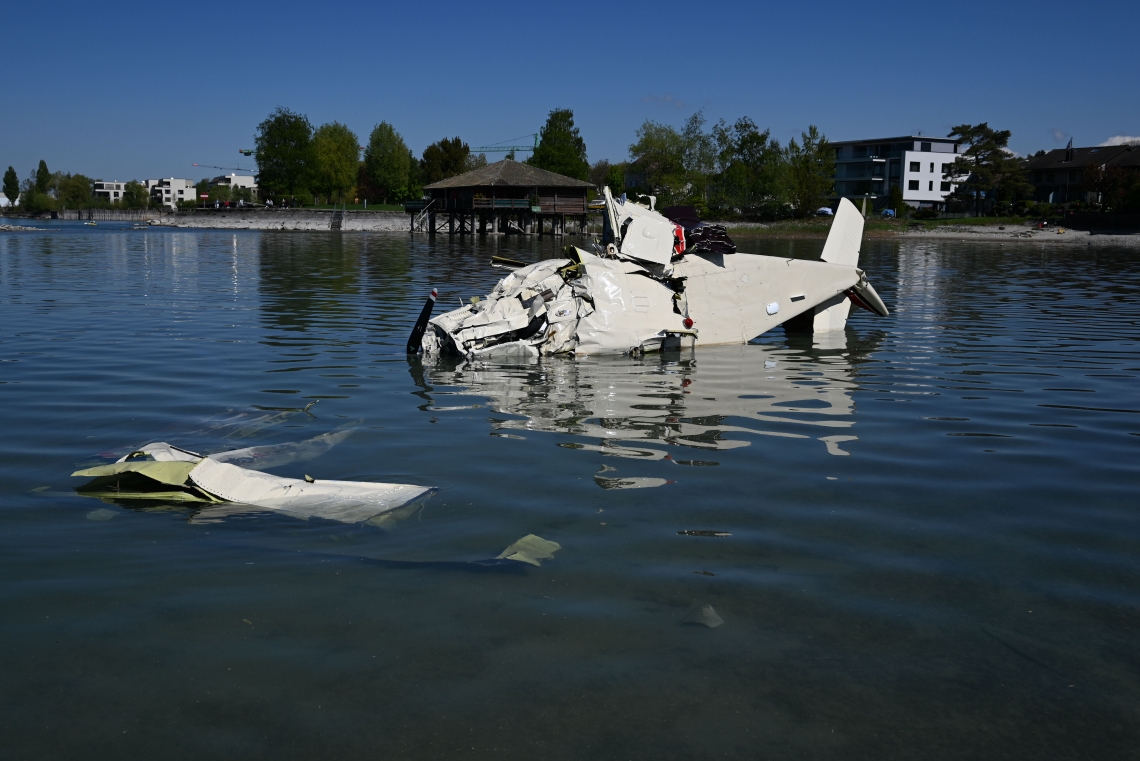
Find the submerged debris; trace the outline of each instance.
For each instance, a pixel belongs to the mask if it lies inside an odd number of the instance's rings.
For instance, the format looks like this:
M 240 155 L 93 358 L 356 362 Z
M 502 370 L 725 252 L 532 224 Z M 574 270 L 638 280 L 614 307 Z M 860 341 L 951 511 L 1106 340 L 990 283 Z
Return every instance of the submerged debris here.
M 682 624 L 692 624 L 705 626 L 709 628 L 715 628 L 720 626 L 725 623 L 722 618 L 718 615 L 711 605 L 705 604 L 697 604 L 692 607 L 682 619 Z
M 541 566 L 541 560 L 553 558 L 553 553 L 562 548 L 558 543 L 546 540 L 533 534 L 529 534 L 515 542 L 502 552 L 496 559 L 507 559 L 525 563 L 536 566 Z

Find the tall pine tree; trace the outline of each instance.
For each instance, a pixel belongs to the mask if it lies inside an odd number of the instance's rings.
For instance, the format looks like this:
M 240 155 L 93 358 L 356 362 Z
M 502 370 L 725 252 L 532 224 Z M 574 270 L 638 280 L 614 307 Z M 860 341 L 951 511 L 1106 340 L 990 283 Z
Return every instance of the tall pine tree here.
M 580 180 L 586 180 L 590 169 L 586 152 L 586 145 L 573 121 L 573 112 L 568 109 L 555 109 L 550 112 L 546 123 L 540 132 L 540 141 L 528 163 L 540 168 Z

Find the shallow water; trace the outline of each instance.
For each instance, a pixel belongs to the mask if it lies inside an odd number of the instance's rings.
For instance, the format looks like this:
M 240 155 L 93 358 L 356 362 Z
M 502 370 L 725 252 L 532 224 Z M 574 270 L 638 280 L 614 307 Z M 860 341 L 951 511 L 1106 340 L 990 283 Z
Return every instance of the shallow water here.
M 894 315 L 855 314 L 844 336 L 819 345 L 775 331 L 748 345 L 636 359 L 592 357 L 503 366 L 408 362 L 402 347 L 428 289 L 438 284 L 443 306 L 485 292 L 503 273 L 485 266 L 492 252 L 529 260 L 557 254 L 559 243 L 372 234 L 177 232 L 57 223 L 49 233 L 0 233 L 0 396 L 6 423 L 0 446 L 0 730 L 7 757 L 542 758 L 1126 758 L 1140 739 L 1140 467 L 1140 265 L 1129 251 L 972 243 L 867 241 L 862 264 Z M 271 468 L 280 475 L 437 485 L 432 499 L 376 525 L 99 502 L 75 494 L 70 472 L 158 439 L 205 452 L 295 441 L 346 428 L 352 435 L 320 458 Z M 540 567 L 485 562 L 531 532 L 563 546 Z M 823 242 L 739 241 L 745 251 L 811 257 Z M 706 604 L 725 622 L 713 629 L 683 621 Z

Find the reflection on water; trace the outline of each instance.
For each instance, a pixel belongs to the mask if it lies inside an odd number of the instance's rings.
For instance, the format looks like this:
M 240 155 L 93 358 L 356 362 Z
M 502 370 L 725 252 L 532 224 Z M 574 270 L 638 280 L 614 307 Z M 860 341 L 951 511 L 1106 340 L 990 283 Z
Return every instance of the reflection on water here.
M 567 358 L 511 364 L 433 360 L 425 367 L 418 359 L 410 361 L 413 380 L 422 388 L 427 410 L 442 411 L 470 408 L 470 398 L 485 399 L 487 408 L 499 415 L 488 419 L 497 435 L 524 437 L 527 431 L 569 434 L 576 440 L 558 444 L 564 448 L 602 452 L 610 456 L 654 459 L 673 458 L 662 445 L 718 451 L 749 446 L 753 436 L 819 440 L 830 455 L 847 456 L 844 443 L 855 441 L 855 367 L 873 353 L 875 343 L 855 340 L 849 350 L 845 334 L 827 336 L 826 347 L 793 348 L 786 345 L 749 345 L 650 355 L 644 358 Z M 692 461 L 715 466 L 716 460 L 707 459 Z

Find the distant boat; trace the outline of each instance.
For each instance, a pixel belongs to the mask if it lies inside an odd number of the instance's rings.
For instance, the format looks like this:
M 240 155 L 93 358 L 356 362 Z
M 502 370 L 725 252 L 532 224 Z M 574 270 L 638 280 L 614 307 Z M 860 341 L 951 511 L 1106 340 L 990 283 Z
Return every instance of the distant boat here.
M 95 226 L 98 224 L 97 223 L 93 221 L 90 221 L 83 223 L 87 226 Z

